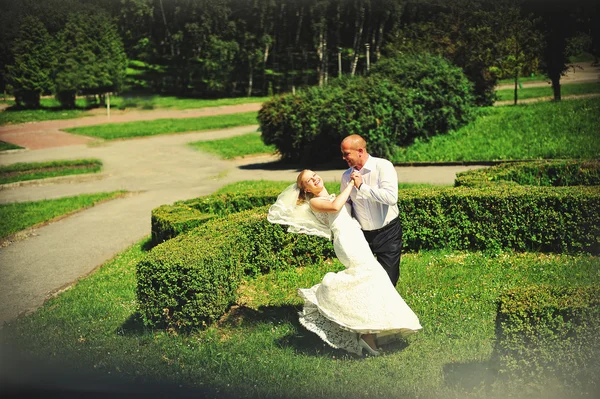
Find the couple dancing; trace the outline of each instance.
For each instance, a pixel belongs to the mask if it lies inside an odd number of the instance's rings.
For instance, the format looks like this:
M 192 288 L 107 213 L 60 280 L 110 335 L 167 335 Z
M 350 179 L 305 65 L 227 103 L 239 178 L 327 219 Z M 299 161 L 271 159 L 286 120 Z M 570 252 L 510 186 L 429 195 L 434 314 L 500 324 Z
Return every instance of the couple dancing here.
M 421 329 L 418 318 L 396 291 L 395 285 L 399 277 L 402 232 L 398 216 L 397 198 L 398 190 L 398 179 L 395 169 L 389 161 L 371 156 L 367 152 L 365 139 L 358 135 L 352 135 L 345 138 L 340 145 L 343 157 L 350 167 L 342 176 L 340 195 L 329 194 L 323 184 L 321 177 L 311 170 L 304 170 L 298 175 L 297 182 L 284 190 L 269 210 L 268 218 L 269 222 L 287 225 L 290 232 L 315 235 L 330 239 L 333 233 L 335 254 L 347 269 L 337 273 L 327 273 L 320 283 L 310 288 L 299 289 L 299 294 L 304 300 L 304 306 L 300 314 L 300 323 L 331 346 L 360 355 L 365 351 L 372 356 L 380 355 L 377 344 Z

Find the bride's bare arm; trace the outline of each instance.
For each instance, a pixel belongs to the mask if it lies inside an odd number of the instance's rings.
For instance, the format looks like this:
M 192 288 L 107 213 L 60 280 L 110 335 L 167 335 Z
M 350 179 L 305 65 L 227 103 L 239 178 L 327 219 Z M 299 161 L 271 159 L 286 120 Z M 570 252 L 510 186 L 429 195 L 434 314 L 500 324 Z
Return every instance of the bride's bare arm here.
M 310 200 L 310 205 L 313 210 L 320 212 L 338 212 L 344 206 L 348 199 L 352 190 L 355 187 L 353 179 L 338 196 L 332 201 L 327 200 L 323 200 L 323 197 L 315 197 Z

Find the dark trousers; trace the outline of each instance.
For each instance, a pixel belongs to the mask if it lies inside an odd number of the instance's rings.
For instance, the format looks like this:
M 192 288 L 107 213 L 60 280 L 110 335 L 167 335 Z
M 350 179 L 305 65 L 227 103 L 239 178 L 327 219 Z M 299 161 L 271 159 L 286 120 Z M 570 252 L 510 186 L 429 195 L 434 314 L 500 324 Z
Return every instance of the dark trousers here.
M 387 273 L 393 285 L 395 286 L 400 276 L 400 264 L 402 245 L 402 228 L 399 218 L 397 218 L 381 229 L 369 231 L 364 231 L 364 235 L 377 259 Z

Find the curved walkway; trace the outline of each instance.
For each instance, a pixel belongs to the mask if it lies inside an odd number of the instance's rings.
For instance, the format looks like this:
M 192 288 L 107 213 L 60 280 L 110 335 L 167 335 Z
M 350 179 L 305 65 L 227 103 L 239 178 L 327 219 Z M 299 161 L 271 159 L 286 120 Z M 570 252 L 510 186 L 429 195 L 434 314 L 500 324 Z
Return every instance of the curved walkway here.
M 0 164 L 83 158 L 100 158 L 104 165 L 103 172 L 97 175 L 58 178 L 28 183 L 0 186 L 0 203 L 41 200 L 80 194 L 120 190 L 127 190 L 132 194 L 90 208 L 41 227 L 21 233 L 19 238 L 4 244 L 0 251 L 0 326 L 40 307 L 46 299 L 66 288 L 127 248 L 150 234 L 150 220 L 151 210 L 161 205 L 210 194 L 224 185 L 240 180 L 261 180 L 294 181 L 298 172 L 296 168 L 282 169 L 277 167 L 275 156 L 261 156 L 226 162 L 211 155 L 199 152 L 186 145 L 190 142 L 223 138 L 255 131 L 256 125 L 223 130 L 154 136 L 145 138 L 104 142 L 88 145 L 89 139 L 59 131 L 63 127 L 87 125 L 107 120 L 106 116 L 25 124 L 0 128 L 0 140 L 25 144 L 29 149 L 0 153 Z M 449 166 L 398 167 L 399 181 L 441 184 L 452 184 L 457 172 L 482 167 L 477 165 L 464 166 Z M 131 113 L 127 116 L 111 115 L 111 122 L 123 121 L 127 118 L 191 117 L 201 114 L 243 112 L 261 105 L 248 105 L 199 110 Z M 338 181 L 344 169 L 341 163 L 339 168 L 318 169 L 326 181 Z

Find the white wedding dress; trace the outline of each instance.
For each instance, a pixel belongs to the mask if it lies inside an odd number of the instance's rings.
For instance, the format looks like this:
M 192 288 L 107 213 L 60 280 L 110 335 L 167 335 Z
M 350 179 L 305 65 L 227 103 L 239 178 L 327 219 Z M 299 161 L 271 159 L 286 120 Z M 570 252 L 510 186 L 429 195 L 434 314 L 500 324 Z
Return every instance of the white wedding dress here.
M 300 323 L 310 331 L 316 334 L 330 346 L 361 355 L 362 349 L 357 339 L 359 334 L 376 333 L 378 337 L 393 334 L 404 336 L 422 329 L 418 318 L 398 293 L 384 270 L 373 255 L 357 221 L 351 216 L 350 205 L 346 204 L 338 213 L 322 213 L 313 211 L 314 215 L 331 229 L 334 237 L 333 245 L 336 255 L 346 269 L 336 273 L 327 273 L 319 284 L 307 289 L 299 289 L 299 294 L 305 301 L 303 309 L 300 313 Z M 332 201 L 335 197 L 335 193 L 322 199 Z

